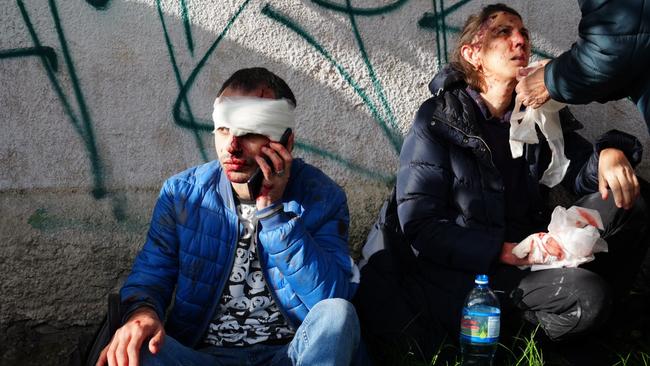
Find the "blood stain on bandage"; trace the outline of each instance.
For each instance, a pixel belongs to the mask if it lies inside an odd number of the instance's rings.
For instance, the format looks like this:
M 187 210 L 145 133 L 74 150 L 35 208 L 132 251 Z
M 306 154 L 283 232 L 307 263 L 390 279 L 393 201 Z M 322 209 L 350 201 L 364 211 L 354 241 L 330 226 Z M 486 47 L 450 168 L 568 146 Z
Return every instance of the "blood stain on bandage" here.
M 576 207 L 577 210 L 581 217 L 590 225 L 597 228 L 599 226 L 595 218 L 587 212 Z M 581 227 L 577 225 L 575 225 L 578 227 Z

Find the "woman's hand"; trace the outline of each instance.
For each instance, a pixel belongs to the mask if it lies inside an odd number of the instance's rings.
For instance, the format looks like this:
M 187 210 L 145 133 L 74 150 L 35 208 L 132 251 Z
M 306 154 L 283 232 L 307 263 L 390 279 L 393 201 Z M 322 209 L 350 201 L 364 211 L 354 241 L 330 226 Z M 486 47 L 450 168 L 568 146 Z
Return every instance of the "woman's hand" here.
M 634 202 L 640 193 L 640 187 L 634 171 L 625 155 L 621 150 L 613 148 L 605 148 L 600 153 L 598 167 L 598 188 L 604 201 L 609 197 L 609 190 L 611 190 L 617 207 L 627 209 L 631 208 Z
M 500 262 L 503 263 L 515 266 L 531 265 L 532 264 L 530 260 L 529 256 L 523 257 L 525 258 L 520 258 L 513 254 L 512 250 L 518 245 L 518 243 L 504 242 L 502 248 L 500 256 Z
M 520 244 L 516 243 L 505 242 L 502 247 L 500 258 L 502 263 L 518 266 L 537 264 L 546 264 L 552 256 L 558 260 L 564 260 L 565 254 L 561 245 L 556 241 L 554 237 L 545 232 L 541 232 L 531 235 L 521 242 L 530 245 L 527 251 L 522 252 L 527 254 L 524 258 L 520 258 L 513 253 L 513 249 Z M 534 247 L 538 245 L 541 247 Z

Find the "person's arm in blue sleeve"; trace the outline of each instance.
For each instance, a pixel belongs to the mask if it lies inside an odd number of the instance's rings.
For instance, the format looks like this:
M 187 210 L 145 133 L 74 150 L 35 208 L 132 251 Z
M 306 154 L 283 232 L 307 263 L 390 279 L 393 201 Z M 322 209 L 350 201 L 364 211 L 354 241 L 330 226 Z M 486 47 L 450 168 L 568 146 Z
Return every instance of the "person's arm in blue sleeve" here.
M 611 90 L 610 84 L 615 76 L 609 65 L 616 61 L 612 57 L 601 53 L 596 49 L 596 45 L 586 42 L 581 42 L 573 45 L 571 49 L 565 52 L 555 59 L 551 60 L 545 67 L 544 74 L 544 82 L 551 98 L 564 103 L 577 104 L 586 104 L 603 99 Z
M 166 181 L 155 207 L 146 243 L 136 258 L 132 271 L 121 290 L 123 325 L 116 331 L 108 345 L 103 349 L 95 366 L 101 366 L 107 364 L 138 364 L 141 347 L 146 344 L 151 354 L 157 354 L 163 345 L 165 333 L 163 323 L 165 311 L 176 283 L 176 278 L 178 271 L 178 263 L 177 259 L 178 243 L 175 231 L 176 222 L 173 197 L 170 191 L 170 181 Z
M 321 224 L 316 230 L 308 231 L 301 217 L 294 216 L 284 211 L 281 203 L 277 203 L 258 212 L 261 228 L 259 239 L 262 246 L 269 256 L 269 266 L 277 267 L 303 304 L 309 309 L 322 300 L 329 298 L 338 298 L 351 299 L 358 285 L 358 270 L 349 255 L 348 240 L 349 214 L 345 195 L 341 189 L 332 183 L 327 191 L 319 192 L 321 203 L 312 207 L 323 211 L 310 213 L 319 216 Z
M 172 181 L 167 181 L 161 191 L 157 202 L 154 208 L 150 226 L 144 246 L 135 259 L 132 270 L 120 292 L 121 296 L 124 319 L 127 319 L 132 312 L 141 307 L 146 306 L 152 308 L 162 321 L 177 281 L 178 269 L 178 238 L 176 232 L 176 219 L 174 203 L 172 192 Z

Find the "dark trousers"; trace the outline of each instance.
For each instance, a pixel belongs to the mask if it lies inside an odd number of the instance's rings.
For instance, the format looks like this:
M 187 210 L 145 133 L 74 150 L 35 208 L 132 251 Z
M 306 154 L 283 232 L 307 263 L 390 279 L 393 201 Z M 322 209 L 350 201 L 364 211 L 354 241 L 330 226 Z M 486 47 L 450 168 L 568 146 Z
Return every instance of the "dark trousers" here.
M 606 320 L 614 295 L 627 294 L 648 248 L 648 214 L 644 201 L 640 198 L 630 210 L 617 209 L 611 197 L 605 201 L 596 193 L 579 199 L 575 205 L 599 210 L 605 229 L 600 235 L 608 242 L 609 252 L 596 254 L 596 260 L 577 268 L 561 268 L 533 272 L 502 264 L 491 276 L 491 286 L 500 297 L 502 309 L 502 330 L 509 318 L 519 317 L 539 326 L 553 340 L 567 339 L 594 329 Z M 409 352 L 425 360 L 430 360 L 442 342 L 457 342 L 463 301 L 473 284 L 473 274 L 459 271 L 428 262 L 423 258 L 418 258 L 416 264 L 403 268 L 390 257 L 390 253 L 381 252 L 374 255 L 362 271 L 361 285 L 354 300 L 362 327 L 362 334 L 377 364 L 391 364 L 388 360 L 393 353 Z
M 549 338 L 556 340 L 566 339 L 596 328 L 606 320 L 613 298 L 619 298 L 628 293 L 646 253 L 648 245 L 648 215 L 645 203 L 641 197 L 630 210 L 619 209 L 615 206 L 612 194 L 605 202 L 597 192 L 579 199 L 574 205 L 597 210 L 600 214 L 605 228 L 600 236 L 608 242 L 609 251 L 605 253 L 596 253 L 596 260 L 583 265 L 579 268 L 565 268 L 551 269 L 533 272 L 519 270 L 511 266 L 501 266 L 494 276 L 494 288 L 508 295 L 503 299 L 505 310 L 516 308 L 521 310 L 525 319 L 535 324 L 539 324 Z

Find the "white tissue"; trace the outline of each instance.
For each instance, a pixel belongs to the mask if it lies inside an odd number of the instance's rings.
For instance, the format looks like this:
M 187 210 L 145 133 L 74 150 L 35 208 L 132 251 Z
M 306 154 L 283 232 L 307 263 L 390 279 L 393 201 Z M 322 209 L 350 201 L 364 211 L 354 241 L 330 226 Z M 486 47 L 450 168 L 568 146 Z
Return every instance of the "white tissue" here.
M 550 100 L 537 109 L 527 108 L 524 112 L 520 112 L 521 105 L 521 101 L 516 98 L 516 106 L 512 113 L 510 121 L 510 147 L 513 158 L 517 158 L 523 155 L 523 144 L 535 144 L 539 142 L 537 136 L 535 125 L 539 126 L 541 131 L 548 141 L 552 154 L 551 162 L 539 182 L 551 188 L 561 182 L 566 172 L 570 162 L 564 154 L 564 143 L 562 130 L 558 113 L 565 105 L 554 100 Z
M 513 248 L 513 254 L 519 258 L 529 257 L 532 262 L 536 263 L 531 266 L 532 271 L 551 268 L 570 267 L 576 267 L 581 264 L 594 260 L 594 253 L 608 251 L 607 242 L 600 237 L 598 229 L 603 230 L 603 225 L 601 217 L 598 211 L 577 206 L 572 206 L 568 210 L 558 205 L 553 211 L 551 221 L 548 226 L 548 233 L 536 233 L 529 236 Z M 552 237 L 560 246 L 564 253 L 564 258 L 561 260 L 549 254 L 545 247 L 546 242 Z M 529 266 L 521 266 L 522 269 Z

